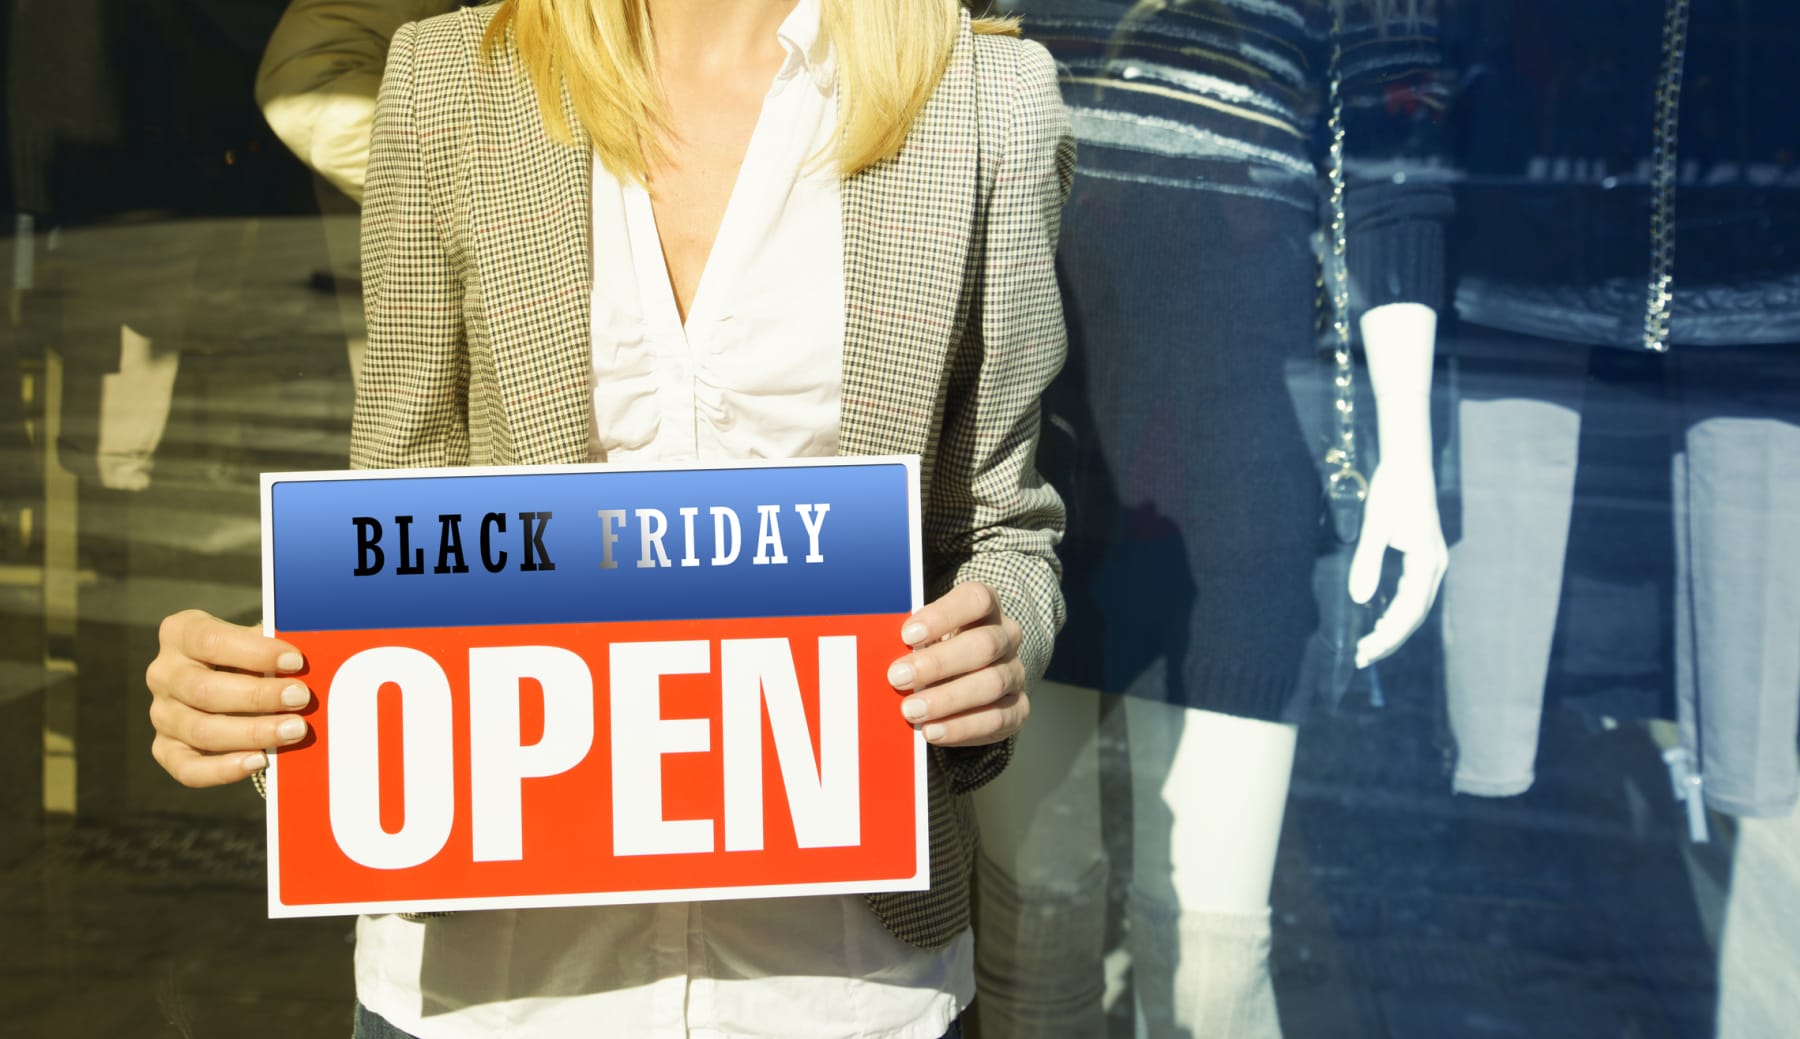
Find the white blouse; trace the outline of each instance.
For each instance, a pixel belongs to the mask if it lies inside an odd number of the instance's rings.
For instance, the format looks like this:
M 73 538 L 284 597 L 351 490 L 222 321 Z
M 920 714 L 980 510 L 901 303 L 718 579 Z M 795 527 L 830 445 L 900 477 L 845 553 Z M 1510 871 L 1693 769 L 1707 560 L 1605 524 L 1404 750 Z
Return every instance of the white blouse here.
M 594 410 L 589 452 L 593 461 L 678 463 L 834 455 L 837 447 L 844 296 L 840 188 L 832 150 L 836 113 L 832 63 L 816 31 L 796 32 L 798 22 L 816 18 L 817 0 L 799 4 L 782 29 L 788 58 L 772 84 L 683 326 L 671 287 L 649 195 L 637 182 L 621 182 L 595 161 L 593 203 L 595 278 L 592 300 Z
M 943 950 L 919 950 L 891 936 L 859 895 L 791 899 L 463 913 L 421 924 L 392 915 L 359 920 L 356 965 L 358 999 L 397 1027 L 423 1039 L 561 1039 L 587 1036 L 938 1039 L 973 998 L 973 938 L 967 931 Z M 818 0 L 801 0 L 778 34 L 788 57 L 770 88 L 684 326 L 677 313 L 648 193 L 594 163 L 593 413 L 589 456 L 598 462 L 675 463 L 832 455 L 837 448 L 844 293 L 839 183 L 831 151 L 836 118 L 835 77 L 827 40 L 820 35 Z

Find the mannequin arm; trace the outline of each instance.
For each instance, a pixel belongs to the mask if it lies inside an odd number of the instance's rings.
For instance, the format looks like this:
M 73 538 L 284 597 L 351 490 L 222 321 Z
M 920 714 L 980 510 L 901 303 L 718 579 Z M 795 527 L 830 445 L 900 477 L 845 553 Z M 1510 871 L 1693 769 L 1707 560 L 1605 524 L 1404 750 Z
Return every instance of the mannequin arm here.
M 1384 554 L 1390 548 L 1404 555 L 1403 571 L 1391 603 L 1357 646 L 1356 666 L 1365 667 L 1392 654 L 1426 620 L 1447 566 L 1447 551 L 1437 508 L 1430 423 L 1430 392 L 1436 324 L 1436 312 L 1419 303 L 1396 303 L 1375 307 L 1362 317 L 1360 324 L 1377 411 L 1379 463 L 1371 479 L 1361 535 L 1349 572 L 1349 594 L 1358 604 L 1370 601 L 1380 581 Z
M 458 0 L 291 0 L 265 49 L 255 88 L 257 101 L 274 132 L 305 164 L 359 204 L 362 200 L 374 109 L 390 41 L 402 24 L 455 10 Z

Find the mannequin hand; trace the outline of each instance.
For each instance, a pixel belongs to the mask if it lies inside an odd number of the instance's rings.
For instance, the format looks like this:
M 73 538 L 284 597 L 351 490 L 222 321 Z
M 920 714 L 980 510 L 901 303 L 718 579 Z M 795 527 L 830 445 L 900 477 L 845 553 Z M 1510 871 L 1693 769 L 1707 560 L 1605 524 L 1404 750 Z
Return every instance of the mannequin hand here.
M 308 726 L 295 712 L 311 703 L 311 693 L 297 678 L 269 677 L 301 670 L 305 662 L 291 644 L 264 637 L 255 626 L 241 627 L 194 609 L 166 617 L 159 630 L 160 652 L 147 669 L 146 682 L 152 694 L 150 717 L 156 733 L 151 752 L 160 765 L 182 784 L 191 787 L 214 786 L 241 780 L 267 767 L 264 749 L 295 744 L 307 736 Z
M 1020 731 L 1030 709 L 1025 689 L 1025 668 L 1018 655 L 1023 636 L 1019 624 L 1004 615 L 998 596 L 987 584 L 970 582 L 958 585 L 913 615 L 902 628 L 901 638 L 915 650 L 889 667 L 888 679 L 897 691 L 913 691 L 901 704 L 902 713 L 933 745 L 951 747 L 975 746 L 1000 742 Z
M 1367 635 L 1358 641 L 1356 665 L 1361 669 L 1392 654 L 1422 624 L 1430 610 L 1447 565 L 1447 551 L 1438 514 L 1431 457 L 1430 400 L 1437 314 L 1420 303 L 1392 303 L 1372 308 L 1360 321 L 1377 413 L 1381 460 L 1369 485 L 1361 537 L 1352 561 L 1348 584 L 1352 601 L 1365 604 L 1374 596 L 1381 579 L 1384 554 L 1389 547 L 1404 555 L 1403 571 L 1393 599 Z
M 1393 599 L 1368 633 L 1357 643 L 1356 666 L 1362 669 L 1390 655 L 1422 625 L 1431 608 L 1447 566 L 1448 557 L 1436 503 L 1435 483 L 1429 462 L 1392 462 L 1379 465 L 1369 485 L 1361 536 L 1351 563 L 1348 588 L 1352 600 L 1362 605 L 1372 598 L 1380 582 L 1384 554 L 1389 547 L 1403 554 L 1403 569 Z

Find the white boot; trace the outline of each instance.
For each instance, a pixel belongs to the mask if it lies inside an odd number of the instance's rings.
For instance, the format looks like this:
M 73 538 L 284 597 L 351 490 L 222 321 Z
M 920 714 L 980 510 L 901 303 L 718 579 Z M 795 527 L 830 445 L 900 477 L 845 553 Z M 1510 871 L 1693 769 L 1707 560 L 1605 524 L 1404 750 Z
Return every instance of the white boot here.
M 1175 906 L 1145 898 L 1134 892 L 1130 902 L 1129 946 L 1133 956 L 1132 983 L 1138 1010 L 1138 1035 L 1147 1039 L 1280 1039 L 1281 1033 L 1269 967 L 1271 929 L 1268 909 L 1247 914 L 1182 911 Z

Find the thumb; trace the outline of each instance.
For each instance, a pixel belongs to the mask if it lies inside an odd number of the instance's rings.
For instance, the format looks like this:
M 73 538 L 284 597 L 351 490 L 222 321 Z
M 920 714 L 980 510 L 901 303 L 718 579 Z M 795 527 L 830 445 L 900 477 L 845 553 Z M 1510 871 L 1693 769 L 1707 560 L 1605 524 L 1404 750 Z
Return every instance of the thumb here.
M 1348 579 L 1348 592 L 1352 601 L 1360 605 L 1368 603 L 1374 595 L 1380 582 L 1385 552 L 1388 541 L 1384 523 L 1379 522 L 1375 515 L 1368 515 L 1351 562 Z

